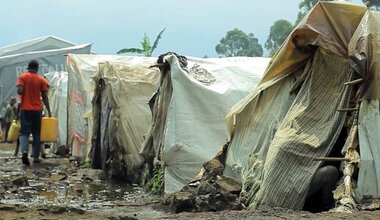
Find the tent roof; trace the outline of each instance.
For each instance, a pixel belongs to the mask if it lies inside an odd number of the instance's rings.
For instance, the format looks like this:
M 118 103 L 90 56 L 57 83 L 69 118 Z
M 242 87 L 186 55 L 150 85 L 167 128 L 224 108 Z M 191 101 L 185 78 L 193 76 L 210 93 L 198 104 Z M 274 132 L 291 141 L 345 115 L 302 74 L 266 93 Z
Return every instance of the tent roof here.
M 54 49 L 42 51 L 37 51 L 27 52 L 19 54 L 13 54 L 8 56 L 4 56 L 0 57 L 0 67 L 17 63 L 25 61 L 26 57 L 30 60 L 31 59 L 37 59 L 42 57 L 53 56 L 59 54 L 66 54 L 74 52 L 72 51 L 82 50 L 80 49 L 90 48 L 92 44 L 84 44 L 82 45 L 73 46 L 62 48 Z
M 28 40 L 13 44 L 0 48 L 0 56 L 5 56 L 20 53 L 35 51 L 47 50 L 56 49 L 75 46 L 76 45 L 72 43 L 54 36 L 46 36 L 42 37 Z
M 348 44 L 367 10 L 366 6 L 345 2 L 334 2 L 320 2 L 309 12 L 292 32 L 282 46 L 273 57 L 261 81 L 256 89 L 234 106 L 227 116 L 228 127 L 231 135 L 233 124 L 233 115 L 239 114 L 259 93 L 277 82 L 284 77 L 294 72 L 305 64 L 305 63 L 314 53 L 313 46 L 319 46 L 337 55 L 348 59 Z
M 355 4 L 347 2 L 319 2 L 314 8 L 298 25 L 289 36 L 281 48 L 280 48 L 272 59 L 271 64 L 265 74 L 261 84 L 268 81 L 292 72 L 304 61 L 308 59 L 314 52 L 309 50 L 310 46 L 319 46 L 340 56 L 348 58 L 348 45 L 356 29 L 365 13 L 367 8 L 362 5 Z

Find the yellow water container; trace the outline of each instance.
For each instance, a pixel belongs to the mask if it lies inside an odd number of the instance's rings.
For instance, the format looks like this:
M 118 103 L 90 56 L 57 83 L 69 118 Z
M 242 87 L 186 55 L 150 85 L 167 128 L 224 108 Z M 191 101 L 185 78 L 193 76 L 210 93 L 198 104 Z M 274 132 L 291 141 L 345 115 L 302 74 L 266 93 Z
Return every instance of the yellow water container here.
M 20 122 L 15 120 L 13 120 L 11 124 L 10 128 L 8 132 L 7 140 L 10 141 L 16 141 L 18 139 L 20 127 Z
M 49 117 L 43 117 L 41 122 L 41 126 L 40 141 L 45 142 L 55 142 L 57 141 L 58 131 L 58 122 L 57 118 Z

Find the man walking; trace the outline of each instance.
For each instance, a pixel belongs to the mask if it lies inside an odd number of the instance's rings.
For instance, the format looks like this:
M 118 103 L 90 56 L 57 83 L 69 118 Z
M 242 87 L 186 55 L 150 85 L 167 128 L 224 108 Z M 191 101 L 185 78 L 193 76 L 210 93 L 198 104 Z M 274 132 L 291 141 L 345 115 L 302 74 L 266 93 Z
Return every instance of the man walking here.
M 22 152 L 22 162 L 26 165 L 31 165 L 28 158 L 29 146 L 29 137 L 31 132 L 33 137 L 32 150 L 32 156 L 34 159 L 34 163 L 38 163 L 42 160 L 39 159 L 41 143 L 40 145 L 40 134 L 42 114 L 43 106 L 41 101 L 41 97 L 44 104 L 48 112 L 48 116 L 51 117 L 51 113 L 47 94 L 48 88 L 47 84 L 43 77 L 38 75 L 38 71 L 39 65 L 36 60 L 31 60 L 28 65 L 27 72 L 20 75 L 17 82 L 17 91 L 20 96 L 21 94 L 20 113 L 20 120 L 21 124 L 20 133 L 20 144 Z
M 17 115 L 17 108 L 15 104 L 16 104 L 16 98 L 14 97 L 12 97 L 9 102 L 9 103 L 6 108 L 5 115 L 4 113 L 5 129 L 5 134 L 3 142 L 6 142 L 7 140 L 8 133 L 11 126 L 12 121 L 16 119 Z

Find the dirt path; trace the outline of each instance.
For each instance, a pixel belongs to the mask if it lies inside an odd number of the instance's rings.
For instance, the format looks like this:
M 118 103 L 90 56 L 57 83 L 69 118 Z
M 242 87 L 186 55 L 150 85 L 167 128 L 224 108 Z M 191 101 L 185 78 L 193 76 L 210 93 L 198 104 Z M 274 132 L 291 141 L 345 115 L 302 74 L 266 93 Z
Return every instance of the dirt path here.
M 352 214 L 340 213 L 329 213 L 313 214 L 305 212 L 297 212 L 281 209 L 262 209 L 255 212 L 241 211 L 215 212 L 192 213 L 186 212 L 177 214 L 170 212 L 167 207 L 162 206 L 160 200 L 163 196 L 155 196 L 147 194 L 139 187 L 130 186 L 102 178 L 102 171 L 80 168 L 66 158 L 55 157 L 51 154 L 40 164 L 33 164 L 28 167 L 21 164 L 20 158 L 13 156 L 14 144 L 0 144 L 0 220 L 17 219 L 43 219 L 48 220 L 57 219 L 113 219 L 117 220 L 130 219 L 219 219 L 223 218 L 232 219 L 359 219 L 380 219 L 380 211 L 364 211 Z

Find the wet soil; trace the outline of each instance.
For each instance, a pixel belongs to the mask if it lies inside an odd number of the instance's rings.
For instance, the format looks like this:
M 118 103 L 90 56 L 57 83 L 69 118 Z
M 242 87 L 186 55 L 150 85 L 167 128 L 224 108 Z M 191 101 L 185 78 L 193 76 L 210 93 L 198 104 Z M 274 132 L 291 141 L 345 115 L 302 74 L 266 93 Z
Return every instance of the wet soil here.
M 0 220 L 17 219 L 43 219 L 47 220 L 54 219 L 113 219 L 117 220 L 132 219 L 355 219 L 380 219 L 380 210 L 364 211 L 353 213 L 324 213 L 314 214 L 306 212 L 298 212 L 276 208 L 263 208 L 255 212 L 243 211 L 205 212 L 200 213 L 186 212 L 175 214 L 166 206 L 161 205 L 162 196 L 148 194 L 141 187 L 128 185 L 123 183 L 105 179 L 102 171 L 85 168 L 84 166 L 78 166 L 77 162 L 50 154 L 40 163 L 33 163 L 29 166 L 22 166 L 20 156 L 16 157 L 13 155 L 15 144 L 0 144 Z

